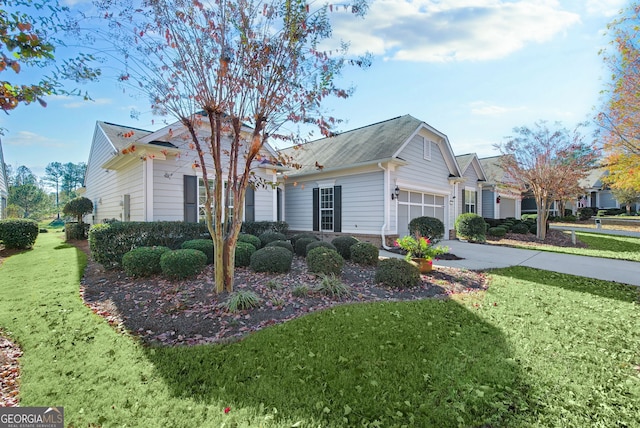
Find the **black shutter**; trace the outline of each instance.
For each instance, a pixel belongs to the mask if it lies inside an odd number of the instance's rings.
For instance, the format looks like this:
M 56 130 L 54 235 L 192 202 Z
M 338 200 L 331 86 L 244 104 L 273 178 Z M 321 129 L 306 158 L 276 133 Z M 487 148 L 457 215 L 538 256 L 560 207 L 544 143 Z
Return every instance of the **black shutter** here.
M 313 220 L 313 231 L 319 231 L 320 229 L 319 214 L 319 199 L 320 195 L 319 188 L 313 188 L 313 198 L 312 202 Z
M 254 188 L 249 184 L 246 189 L 245 198 L 245 222 L 255 222 L 255 192 Z
M 184 222 L 198 222 L 198 203 L 197 186 L 197 176 L 185 175 L 183 176 L 184 208 Z
M 342 207 L 341 186 L 334 186 L 334 232 L 341 232 L 342 214 L 341 216 Z

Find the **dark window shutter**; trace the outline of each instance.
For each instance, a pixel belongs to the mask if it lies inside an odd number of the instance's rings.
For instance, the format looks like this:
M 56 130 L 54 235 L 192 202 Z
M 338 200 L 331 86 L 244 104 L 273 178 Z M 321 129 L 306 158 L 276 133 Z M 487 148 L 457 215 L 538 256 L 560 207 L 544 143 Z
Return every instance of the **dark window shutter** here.
M 184 199 L 184 222 L 198 222 L 198 209 L 197 180 L 197 176 L 185 175 L 183 177 Z
M 320 229 L 319 218 L 319 197 L 320 191 L 319 193 L 319 188 L 313 188 L 313 198 L 312 202 L 313 220 L 313 231 L 319 231 Z
M 341 186 L 334 186 L 334 232 L 341 232 L 341 227 L 342 217 L 341 213 L 342 207 Z
M 245 221 L 250 222 L 255 222 L 255 189 L 250 185 L 246 187 L 245 200 Z

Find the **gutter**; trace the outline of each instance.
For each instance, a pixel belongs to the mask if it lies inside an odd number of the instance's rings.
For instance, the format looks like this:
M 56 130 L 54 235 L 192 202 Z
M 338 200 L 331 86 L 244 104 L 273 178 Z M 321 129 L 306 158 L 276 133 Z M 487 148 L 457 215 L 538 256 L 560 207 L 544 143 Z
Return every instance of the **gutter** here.
M 385 193 L 383 190 L 384 210 L 384 222 L 381 228 L 381 232 L 382 247 L 386 250 L 391 250 L 391 247 L 387 246 L 386 243 L 385 230 L 387 226 L 387 219 L 389 211 L 388 198 L 384 197 Z M 383 181 L 385 185 L 385 189 L 388 189 L 388 170 L 382 166 L 381 162 L 378 162 L 376 165 L 384 171 L 384 179 Z

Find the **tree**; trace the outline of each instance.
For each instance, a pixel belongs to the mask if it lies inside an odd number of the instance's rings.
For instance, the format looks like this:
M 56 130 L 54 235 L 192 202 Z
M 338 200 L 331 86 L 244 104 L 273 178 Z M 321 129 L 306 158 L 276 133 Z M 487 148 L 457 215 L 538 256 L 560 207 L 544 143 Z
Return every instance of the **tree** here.
M 274 0 L 265 2 L 254 0 L 215 1 L 180 0 L 150 0 L 140 4 L 134 1 L 118 11 L 119 2 L 105 0 L 100 3 L 105 16 L 111 21 L 109 39 L 120 48 L 126 67 L 119 80 L 141 90 L 150 98 L 154 112 L 173 116 L 179 123 L 188 141 L 198 154 L 192 164 L 201 170 L 204 183 L 213 183 L 206 187 L 205 219 L 216 249 L 214 264 L 216 292 L 233 289 L 235 247 L 242 221 L 246 186 L 267 186 L 273 184 L 259 180 L 252 170 L 259 161 L 269 161 L 275 164 L 293 164 L 292 159 L 264 159 L 261 150 L 269 137 L 291 142 L 300 142 L 299 134 L 282 132 L 285 123 L 313 124 L 328 136 L 337 120 L 323 116 L 321 108 L 322 101 L 329 96 L 348 97 L 352 91 L 337 87 L 335 81 L 343 67 L 349 64 L 367 66 L 368 58 L 346 59 L 347 44 L 327 53 L 322 47 L 331 36 L 329 6 L 325 5 L 314 10 L 303 0 Z M 366 12 L 366 2 L 359 0 L 347 9 L 360 17 Z
M 30 183 L 14 186 L 9 187 L 9 195 L 8 202 L 10 205 L 14 205 L 20 208 L 23 218 L 29 218 L 41 208 L 43 203 L 47 201 L 46 193 L 35 184 Z
M 79 197 L 71 200 L 64 206 L 63 211 L 65 215 L 74 216 L 79 224 L 83 224 L 83 216 L 92 212 L 93 208 L 93 204 L 91 200 L 85 197 Z
M 524 126 L 514 128 L 515 136 L 508 137 L 507 141 L 495 146 L 503 155 L 501 161 L 505 174 L 522 188 L 532 192 L 537 204 L 537 238 L 543 240 L 546 235 L 546 224 L 549 214 L 549 210 L 554 200 L 564 198 L 572 192 L 575 198 L 580 192 L 578 182 L 586 176 L 596 161 L 598 154 L 594 141 L 587 143 L 580 131 L 581 125 L 570 131 L 557 123 L 552 129 L 543 121 L 539 121 L 531 128 Z
M 612 188 L 611 190 L 616 200 L 622 205 L 626 205 L 626 211 L 629 216 L 631 212 L 631 206 L 636 203 L 640 201 L 640 191 L 633 189 Z
M 57 0 L 0 0 L 0 71 L 5 79 L 10 79 L 4 76 L 11 70 L 15 75 L 26 69 L 31 69 L 29 80 L 34 79 L 33 72 L 37 69 L 49 68 L 51 73 L 41 76 L 39 81 L 24 84 L 16 77 L 9 80 L 0 80 L 0 108 L 6 113 L 16 108 L 20 104 L 29 104 L 37 101 L 41 106 L 46 107 L 44 97 L 48 95 L 83 95 L 78 90 L 65 90 L 62 83 L 69 80 L 79 82 L 96 80 L 101 71 L 89 67 L 94 58 L 90 55 L 81 54 L 75 57 L 56 61 L 55 54 L 56 46 L 66 46 L 61 36 L 73 30 L 75 26 L 66 14 L 69 9 L 61 6 Z M 87 100 L 89 95 L 84 94 Z
M 634 189 L 640 192 L 640 100 L 637 89 L 640 85 L 640 25 L 640 2 L 634 1 L 626 8 L 620 11 L 619 16 L 608 25 L 611 48 L 600 51 L 605 63 L 610 69 L 612 76 L 605 89 L 606 100 L 596 119 L 602 130 L 603 147 L 606 154 L 605 164 L 608 168 L 610 174 L 603 179 L 612 189 Z
M 51 162 L 46 166 L 45 170 L 46 176 L 43 178 L 45 182 L 49 183 L 55 186 L 56 206 L 57 214 L 57 218 L 60 219 L 59 194 L 59 190 L 61 182 L 63 175 L 63 165 L 59 162 Z
M 74 197 L 73 192 L 84 184 L 84 177 L 86 170 L 86 163 L 83 162 L 76 164 L 70 162 L 62 165 L 62 177 L 61 190 L 70 199 Z

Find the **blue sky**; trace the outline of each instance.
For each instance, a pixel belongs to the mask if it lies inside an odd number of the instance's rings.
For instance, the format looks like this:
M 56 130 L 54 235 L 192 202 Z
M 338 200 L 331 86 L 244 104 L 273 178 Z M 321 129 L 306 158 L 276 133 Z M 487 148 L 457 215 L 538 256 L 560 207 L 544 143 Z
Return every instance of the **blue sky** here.
M 337 12 L 333 13 L 335 37 L 351 41 L 351 53 L 373 52 L 374 58 L 372 68 L 347 70 L 341 78 L 344 85 L 354 84 L 356 90 L 352 98 L 327 102 L 332 115 L 345 121 L 339 129 L 345 131 L 406 114 L 424 121 L 447 135 L 455 154 L 476 153 L 481 157 L 497 155 L 494 144 L 503 142 L 516 126 L 531 125 L 538 120 L 559 121 L 569 128 L 594 116 L 594 111 L 601 103 L 600 92 L 608 75 L 598 51 L 607 45 L 608 39 L 603 35 L 606 25 L 627 2 L 618 0 L 373 0 L 369 13 L 363 21 L 355 20 L 351 14 Z M 146 99 L 121 90 L 113 79 L 105 78 L 98 83 L 82 86 L 95 100 L 90 102 L 68 97 L 49 97 L 46 109 L 38 105 L 22 106 L 9 114 L 0 116 L 0 126 L 7 129 L 2 141 L 5 162 L 14 167 L 25 165 L 40 177 L 49 162 L 87 162 L 96 120 L 151 130 L 159 129 L 163 119 L 152 115 Z M 82 6 L 83 0 L 69 0 L 71 7 Z M 132 109 L 141 112 L 137 119 L 130 117 Z

